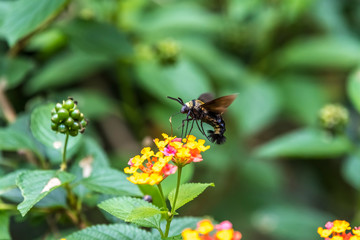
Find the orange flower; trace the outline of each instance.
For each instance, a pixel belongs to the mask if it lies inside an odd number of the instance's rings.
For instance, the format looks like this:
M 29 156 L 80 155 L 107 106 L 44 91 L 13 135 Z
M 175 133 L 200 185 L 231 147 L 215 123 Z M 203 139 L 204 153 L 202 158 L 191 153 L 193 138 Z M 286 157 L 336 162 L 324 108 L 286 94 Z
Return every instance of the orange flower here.
M 125 168 L 124 172 L 128 174 L 133 174 L 126 179 L 135 184 L 149 184 L 151 185 L 158 184 L 168 176 L 175 173 L 177 169 L 177 167 L 169 163 L 173 157 L 169 156 L 165 156 L 160 152 L 154 153 L 148 146 L 141 151 L 142 156 L 138 155 L 130 159 L 131 160 L 127 163 L 131 166 Z M 148 161 L 144 164 L 144 163 L 145 161 Z
M 183 240 L 201 240 L 201 239 L 198 232 L 195 230 L 193 230 L 189 228 L 188 228 L 184 230 L 183 230 L 181 234 L 183 238 Z
M 214 230 L 214 226 L 209 219 L 205 219 L 200 221 L 197 224 L 197 228 L 198 229 L 194 230 L 188 228 L 184 230 L 183 229 L 182 235 L 183 239 L 186 240 L 239 240 L 243 237 L 242 236 L 240 232 L 236 231 L 232 228 L 232 224 L 228 221 L 225 221 L 217 225 L 216 226 L 215 233 L 211 234 Z
M 163 134 L 164 140 L 160 141 L 159 139 L 155 139 L 154 141 L 157 146 L 162 153 L 166 156 L 171 156 L 173 157 L 172 161 L 178 166 L 184 166 L 192 162 L 199 162 L 203 160 L 201 153 L 207 150 L 211 147 L 209 146 L 204 146 L 205 140 L 201 139 L 200 138 L 197 142 L 195 137 L 191 135 L 187 136 L 188 137 L 184 139 L 173 137 L 169 137 L 165 134 Z
M 351 229 L 350 225 L 347 221 L 341 220 L 336 220 L 332 222 L 327 222 L 325 225 L 325 229 L 321 227 L 318 228 L 318 233 L 321 237 L 326 239 L 327 240 L 360 240 L 360 229 L 356 226 L 352 231 L 352 233 L 350 232 L 347 233 L 346 231 Z
M 200 233 L 201 234 L 207 234 L 211 232 L 212 230 L 213 232 L 214 227 L 211 222 L 210 220 L 206 219 L 204 219 L 197 223 L 197 227 L 196 231 Z
M 335 233 L 343 233 L 347 230 L 351 229 L 350 225 L 347 221 L 341 220 L 336 220 L 332 223 L 334 224 L 333 228 L 332 228 Z
M 332 233 L 333 232 L 332 229 L 324 229 L 321 227 L 319 227 L 317 232 L 319 232 L 317 233 L 321 236 L 319 237 L 325 238 L 329 237 Z

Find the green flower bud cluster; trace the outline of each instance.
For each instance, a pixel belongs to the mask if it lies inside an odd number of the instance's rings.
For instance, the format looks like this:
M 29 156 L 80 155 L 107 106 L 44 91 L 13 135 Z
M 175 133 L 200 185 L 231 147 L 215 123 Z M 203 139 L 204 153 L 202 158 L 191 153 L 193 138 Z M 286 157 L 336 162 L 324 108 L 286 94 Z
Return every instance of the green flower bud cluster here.
M 319 117 L 322 127 L 333 132 L 339 132 L 343 131 L 348 122 L 349 118 L 349 114 L 347 109 L 344 107 L 340 105 L 336 104 L 328 104 L 321 109 L 319 113 Z
M 65 102 L 65 99 L 62 104 L 58 102 L 51 111 L 51 129 L 57 132 L 64 134 L 68 134 L 72 136 L 77 136 L 78 132 L 83 133 L 88 123 L 88 121 L 84 118 L 84 114 L 80 112 L 80 111 L 77 107 L 77 102 L 72 99 L 73 98 L 68 98 Z
M 180 53 L 180 48 L 179 44 L 175 41 L 171 39 L 166 39 L 157 43 L 156 48 L 156 52 L 159 60 L 161 64 L 166 65 L 171 65 L 175 63 L 176 63 L 177 60 Z

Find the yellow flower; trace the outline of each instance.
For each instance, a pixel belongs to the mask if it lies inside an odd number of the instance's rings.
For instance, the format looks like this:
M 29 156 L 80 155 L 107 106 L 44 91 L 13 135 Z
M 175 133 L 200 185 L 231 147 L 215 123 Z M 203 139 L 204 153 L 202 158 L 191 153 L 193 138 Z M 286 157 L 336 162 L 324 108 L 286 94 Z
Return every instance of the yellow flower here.
M 354 227 L 353 231 L 352 229 L 353 234 L 360 237 L 360 228 L 356 227 Z
M 184 240 L 201 240 L 201 239 L 198 232 L 195 230 L 193 230 L 189 228 L 188 228 L 184 230 L 183 230 L 181 234 L 181 235 L 183 239 Z
M 342 233 L 346 231 L 347 230 L 351 229 L 350 225 L 347 221 L 341 220 L 335 220 L 333 223 L 334 225 L 332 229 L 335 233 Z
M 130 174 L 135 173 L 137 171 L 138 167 L 129 167 L 131 168 L 127 167 L 124 169 L 124 171 L 125 173 Z
M 124 172 L 128 174 L 133 174 L 126 179 L 135 184 L 149 184 L 151 185 L 158 184 L 167 177 L 167 176 L 176 172 L 176 166 L 169 164 L 172 158 L 171 156 L 166 156 L 161 152 L 157 152 L 156 154 L 152 151 L 150 147 L 144 147 L 141 151 L 142 156 L 138 155 L 130 159 L 128 163 L 130 166 L 125 168 Z
M 179 158 L 184 159 L 190 158 L 191 154 L 190 156 L 190 149 L 186 148 L 179 148 L 175 156 L 177 157 L 175 158 Z
M 141 150 L 141 154 L 143 154 L 143 158 L 146 159 L 152 156 L 154 156 L 154 152 L 152 151 L 150 147 L 146 147 Z
M 184 230 L 183 229 L 182 235 L 183 239 L 186 240 L 196 240 L 200 239 L 207 240 L 241 240 L 242 236 L 241 232 L 236 231 L 232 228 L 232 224 L 228 221 L 225 221 L 219 224 L 214 227 L 210 220 L 204 219 L 206 220 L 202 220 L 197 223 L 197 228 L 198 229 L 194 230 L 188 228 Z M 211 234 L 212 230 L 213 232 L 215 227 L 216 228 L 215 233 Z
M 128 174 L 132 174 L 132 176 L 128 177 L 128 180 L 136 184 L 149 184 L 153 185 L 159 183 L 169 175 L 175 173 L 177 169 L 177 166 L 184 166 L 192 162 L 198 162 L 203 160 L 201 154 L 201 152 L 208 150 L 211 146 L 204 146 L 205 140 L 200 139 L 196 142 L 196 137 L 189 135 L 186 139 L 182 139 L 174 137 L 170 137 L 166 134 L 162 134 L 164 140 L 154 139 L 154 142 L 159 150 L 156 154 L 150 147 L 146 147 L 141 150 L 141 156 L 137 155 L 129 160 L 129 167 L 124 168 L 124 172 Z M 169 163 L 170 161 L 174 162 L 176 166 Z
M 343 240 L 343 237 L 341 236 L 334 236 L 330 239 L 333 240 Z
M 210 220 L 204 219 L 206 220 L 200 220 L 202 221 L 198 222 L 197 227 L 197 231 L 201 234 L 207 234 L 211 232 L 212 230 L 213 232 L 214 226 L 212 224 Z
M 324 229 L 321 227 L 319 227 L 317 232 L 319 232 L 317 233 L 321 236 L 319 237 L 325 238 L 329 237 L 332 233 L 332 229 Z
M 234 230 L 232 229 L 228 229 L 226 230 L 221 230 L 216 233 L 216 238 L 220 240 L 232 240 L 234 232 Z
M 155 174 L 151 174 L 147 182 L 147 184 L 154 185 L 159 183 L 163 180 L 163 176 L 157 173 L 153 173 Z

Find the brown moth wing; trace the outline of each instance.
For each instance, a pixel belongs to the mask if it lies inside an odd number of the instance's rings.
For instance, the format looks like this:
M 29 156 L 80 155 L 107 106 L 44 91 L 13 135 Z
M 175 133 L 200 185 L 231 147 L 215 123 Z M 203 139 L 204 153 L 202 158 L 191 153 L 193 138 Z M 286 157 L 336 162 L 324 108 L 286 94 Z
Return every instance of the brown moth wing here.
M 217 98 L 211 101 L 205 103 L 200 106 L 211 112 L 213 112 L 217 114 L 222 114 L 230 105 L 235 99 L 237 96 L 237 94 L 231 94 L 233 95 L 229 95 Z
M 208 102 L 212 101 L 215 97 L 214 96 L 212 93 L 204 93 L 200 95 L 198 99 L 199 100 L 205 103 Z

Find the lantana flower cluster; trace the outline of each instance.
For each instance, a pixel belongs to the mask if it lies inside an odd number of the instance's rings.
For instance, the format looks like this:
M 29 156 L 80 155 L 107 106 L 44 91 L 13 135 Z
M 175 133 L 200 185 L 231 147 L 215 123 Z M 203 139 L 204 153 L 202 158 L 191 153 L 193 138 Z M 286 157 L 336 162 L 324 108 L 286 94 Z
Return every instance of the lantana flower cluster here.
M 325 228 L 319 227 L 318 230 L 318 234 L 323 238 L 326 240 L 360 240 L 360 227 L 354 227 L 351 232 L 346 232 L 351 229 L 350 225 L 347 221 L 341 220 L 336 220 L 332 222 L 330 222 L 330 221 L 325 224 Z
M 239 232 L 234 230 L 231 222 L 227 221 L 224 221 L 214 226 L 210 220 L 206 219 L 202 220 L 197 223 L 197 227 L 195 230 L 188 228 L 183 230 L 182 233 L 183 240 L 239 240 L 242 238 L 242 234 Z
M 166 134 L 162 134 L 164 140 L 154 139 L 154 141 L 158 148 L 160 152 L 161 152 L 166 156 L 172 156 L 172 160 L 175 164 L 177 166 L 181 167 L 192 162 L 199 162 L 203 160 L 201 153 L 209 149 L 211 146 L 204 146 L 205 140 L 200 139 L 196 142 L 196 137 L 192 135 L 188 135 L 187 138 L 183 139 L 174 137 L 170 137 Z
M 182 167 L 192 162 L 199 162 L 203 160 L 201 154 L 203 152 L 210 148 L 210 146 L 204 147 L 205 140 L 200 139 L 196 142 L 196 137 L 190 135 L 185 139 L 170 137 L 166 134 L 163 134 L 164 140 L 154 139 L 154 141 L 159 151 L 155 153 L 148 147 L 143 148 L 141 152 L 142 155 L 137 155 L 129 160 L 128 164 L 129 166 L 124 169 L 124 173 L 133 174 L 126 179 L 135 184 L 146 184 L 153 185 L 158 184 L 170 175 L 176 173 L 178 167 Z M 171 160 L 175 165 L 171 164 Z

